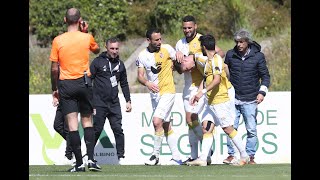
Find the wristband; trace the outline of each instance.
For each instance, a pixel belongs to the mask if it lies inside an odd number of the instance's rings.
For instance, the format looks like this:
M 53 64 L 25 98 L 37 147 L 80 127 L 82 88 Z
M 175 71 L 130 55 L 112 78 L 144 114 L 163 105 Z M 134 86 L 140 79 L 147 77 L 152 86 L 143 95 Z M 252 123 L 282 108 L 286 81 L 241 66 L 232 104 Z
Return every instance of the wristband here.
M 202 89 L 201 91 L 204 95 L 207 91 L 206 89 Z
M 268 93 L 268 89 L 265 85 L 261 85 L 259 91 L 264 91 L 262 92 Z

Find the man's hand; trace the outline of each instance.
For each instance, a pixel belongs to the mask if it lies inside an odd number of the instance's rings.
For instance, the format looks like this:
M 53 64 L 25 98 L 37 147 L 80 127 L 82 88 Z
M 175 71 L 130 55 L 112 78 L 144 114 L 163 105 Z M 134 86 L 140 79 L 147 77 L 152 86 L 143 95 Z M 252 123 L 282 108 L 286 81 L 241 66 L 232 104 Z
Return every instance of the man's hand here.
M 129 100 L 126 104 L 126 112 L 131 112 L 132 108 L 131 103 Z
M 180 51 L 177 51 L 176 54 L 176 58 L 177 62 L 181 63 L 182 62 L 184 58 L 184 54 Z
M 256 100 L 257 104 L 259 104 L 264 100 L 264 96 L 262 94 L 258 94 Z
M 189 105 L 195 106 L 198 102 L 200 98 L 201 98 L 203 94 L 202 91 L 199 91 L 196 95 L 191 98 L 189 102 L 191 104 Z
M 85 21 L 81 21 L 81 23 L 80 28 L 81 32 L 88 33 L 88 22 Z
M 58 90 L 54 91 L 53 91 L 52 95 L 53 99 L 53 102 L 52 103 L 54 107 L 57 107 L 59 104 L 59 97 Z
M 148 80 L 145 84 L 148 88 L 148 89 L 154 93 L 155 93 L 159 92 L 159 88 L 158 85 L 155 84 L 149 81 Z

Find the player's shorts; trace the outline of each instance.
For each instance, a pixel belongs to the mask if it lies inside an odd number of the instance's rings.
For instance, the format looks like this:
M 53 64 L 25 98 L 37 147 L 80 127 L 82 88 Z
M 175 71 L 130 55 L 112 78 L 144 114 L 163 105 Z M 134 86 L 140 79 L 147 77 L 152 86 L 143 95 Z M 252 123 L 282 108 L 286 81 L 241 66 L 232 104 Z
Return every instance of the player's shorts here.
M 79 112 L 82 114 L 92 114 L 93 112 L 93 107 L 92 103 L 93 97 L 92 86 L 89 86 L 85 85 L 84 79 L 82 76 L 81 78 L 70 80 L 60 80 L 58 84 L 58 90 L 60 99 L 59 104 L 60 104 L 62 109 L 62 113 L 65 115 L 74 112 Z
M 230 101 L 232 105 L 233 111 L 236 112 L 235 103 L 235 90 L 233 86 L 231 86 L 228 90 L 228 95 L 230 99 Z
M 160 98 L 155 99 L 151 99 L 152 106 L 154 113 L 153 112 L 153 117 L 157 117 L 163 119 L 163 121 L 168 122 L 170 121 L 170 116 L 171 110 L 173 106 L 175 99 L 175 94 L 164 94 L 159 97 Z
M 206 94 L 204 94 L 194 106 L 190 104 L 190 100 L 193 96 L 197 94 L 198 88 L 199 87 L 193 86 L 191 87 L 189 87 L 188 91 L 189 95 L 184 94 L 183 96 L 183 100 L 184 108 L 186 112 L 197 113 L 199 113 L 202 108 L 204 105 L 204 100 L 206 96 Z
M 213 117 L 213 113 L 209 107 L 209 105 L 207 103 L 207 99 L 205 99 L 205 102 L 198 115 L 199 116 L 199 120 L 201 123 L 205 121 L 210 121 L 216 125 L 217 126 L 215 121 Z
M 234 125 L 235 115 L 235 113 L 234 108 L 231 107 L 235 105 L 234 104 L 233 105 L 229 99 L 229 101 L 222 103 L 211 105 L 207 105 L 207 103 L 206 103 L 202 114 L 201 121 L 208 120 L 212 121 L 215 125 L 215 126 L 219 126 L 219 124 L 222 128 Z

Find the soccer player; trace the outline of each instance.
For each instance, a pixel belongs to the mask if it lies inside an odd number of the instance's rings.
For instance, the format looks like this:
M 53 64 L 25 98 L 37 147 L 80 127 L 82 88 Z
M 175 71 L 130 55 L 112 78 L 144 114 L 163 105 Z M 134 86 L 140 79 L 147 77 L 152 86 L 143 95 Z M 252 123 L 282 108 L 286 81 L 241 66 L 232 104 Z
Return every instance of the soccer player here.
M 189 128 L 188 132 L 189 142 L 191 150 L 191 157 L 187 159 L 184 163 L 191 161 L 198 158 L 198 142 L 202 140 L 202 132 L 201 127 L 198 120 L 198 113 L 204 104 L 204 98 L 199 99 L 198 103 L 194 106 L 190 106 L 189 101 L 190 99 L 197 91 L 203 78 L 197 67 L 188 71 L 184 71 L 184 79 L 185 83 L 183 91 L 183 100 L 186 118 L 186 122 Z M 175 48 L 177 52 L 176 55 L 178 63 L 183 60 L 184 56 L 188 56 L 190 54 L 201 53 L 201 50 L 199 38 L 202 34 L 197 32 L 197 25 L 196 20 L 194 16 L 186 15 L 182 20 L 182 24 L 183 32 L 185 36 L 177 42 Z M 215 50 L 219 53 L 221 57 L 224 57 L 224 53 L 219 47 L 215 46 Z M 208 156 L 208 164 L 211 164 L 211 152 Z
M 207 153 L 213 142 L 212 133 L 214 126 L 221 126 L 223 130 L 230 138 L 237 148 L 240 154 L 240 159 L 232 164 L 233 165 L 242 166 L 248 163 L 249 157 L 244 148 L 241 137 L 233 127 L 235 115 L 234 106 L 230 100 L 228 94 L 228 90 L 226 80 L 227 78 L 221 76 L 226 76 L 226 73 L 224 73 L 223 60 L 220 56 L 216 54 L 215 49 L 215 38 L 211 35 L 205 35 L 200 37 L 201 47 L 202 47 L 203 55 L 207 56 L 206 63 L 204 69 L 205 80 L 205 84 L 201 84 L 197 93 L 197 94 L 190 99 L 190 104 L 192 105 L 196 104 L 203 95 L 206 95 L 206 102 L 203 110 L 201 119 L 202 123 L 203 133 L 202 152 L 198 159 L 186 163 L 189 165 L 204 166 L 206 162 Z
M 172 67 L 172 61 L 176 60 L 175 51 L 173 47 L 168 44 L 161 44 L 161 34 L 159 30 L 155 28 L 150 28 L 146 33 L 146 38 L 149 43 L 148 47 L 140 52 L 136 60 L 136 64 L 138 68 L 138 81 L 149 89 L 153 111 L 153 124 L 155 131 L 153 152 L 150 158 L 145 163 L 145 165 L 157 165 L 159 162 L 159 156 L 163 138 L 165 137 L 170 149 L 172 153 L 172 158 L 169 163 L 172 165 L 181 165 L 182 163 L 177 146 L 177 138 L 171 126 L 170 117 L 170 112 L 173 106 L 176 92 L 174 83 Z M 146 72 L 147 79 L 144 77 Z

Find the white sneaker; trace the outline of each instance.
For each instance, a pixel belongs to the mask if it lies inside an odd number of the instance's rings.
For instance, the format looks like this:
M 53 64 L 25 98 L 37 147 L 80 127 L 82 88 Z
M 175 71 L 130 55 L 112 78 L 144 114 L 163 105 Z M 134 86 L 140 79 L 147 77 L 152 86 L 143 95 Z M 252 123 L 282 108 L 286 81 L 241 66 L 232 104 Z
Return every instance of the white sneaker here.
M 165 165 L 182 165 L 183 164 L 182 160 L 178 160 L 172 159 Z
M 238 160 L 233 161 L 230 165 L 237 166 L 243 166 L 247 164 L 248 164 L 249 160 L 250 162 L 250 158 L 248 155 L 246 158 L 242 158 Z
M 154 155 L 152 155 L 146 162 L 145 160 L 145 165 L 157 165 L 159 162 L 159 158 Z
M 186 164 L 189 166 L 207 166 L 207 161 L 206 160 L 202 160 L 199 158 L 196 159 L 192 161 L 187 162 Z
M 125 161 L 123 157 L 122 157 L 118 159 L 119 163 L 118 161 L 119 165 L 124 165 L 125 164 L 124 161 Z
M 70 169 L 69 168 L 68 172 L 85 172 L 85 165 L 83 164 L 79 166 L 78 167 L 74 166 Z

